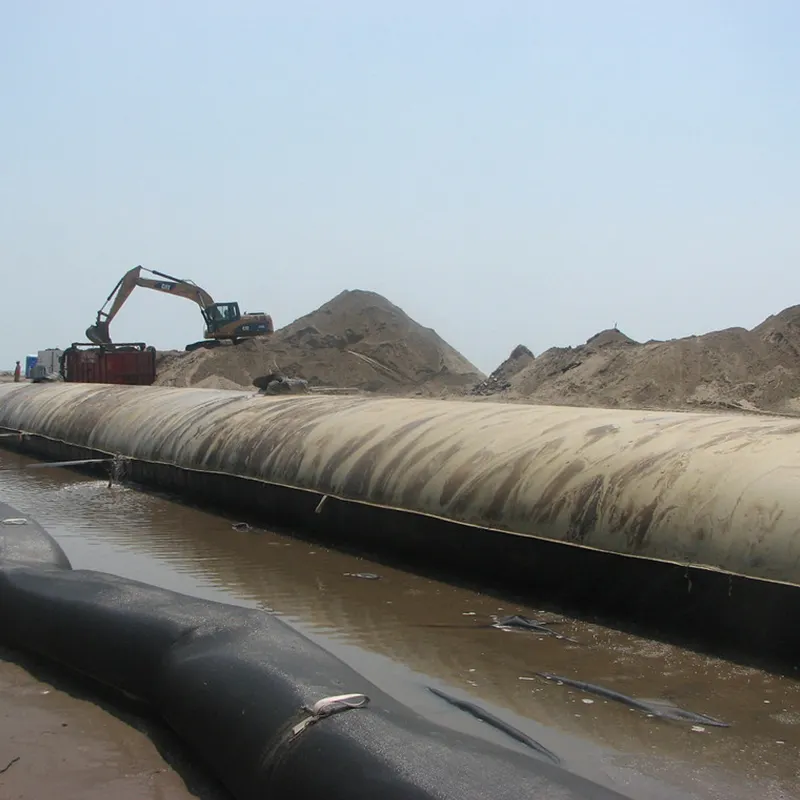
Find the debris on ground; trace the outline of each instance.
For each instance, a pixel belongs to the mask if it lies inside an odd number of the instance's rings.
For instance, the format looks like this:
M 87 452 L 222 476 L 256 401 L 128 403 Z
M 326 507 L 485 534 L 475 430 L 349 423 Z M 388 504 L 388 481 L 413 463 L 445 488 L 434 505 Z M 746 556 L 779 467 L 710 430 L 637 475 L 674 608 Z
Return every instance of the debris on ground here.
M 277 372 L 272 372 L 267 375 L 259 377 L 253 380 L 252 384 L 258 389 L 260 394 L 271 395 L 294 394 L 307 394 L 309 390 L 309 385 L 307 380 L 300 378 L 289 378 Z

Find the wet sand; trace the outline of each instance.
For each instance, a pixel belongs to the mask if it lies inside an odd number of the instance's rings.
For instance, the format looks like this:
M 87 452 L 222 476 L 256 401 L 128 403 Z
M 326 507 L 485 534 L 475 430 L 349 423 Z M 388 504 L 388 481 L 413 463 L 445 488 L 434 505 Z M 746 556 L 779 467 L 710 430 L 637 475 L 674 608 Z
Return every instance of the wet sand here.
M 107 701 L 91 687 L 52 668 L 14 652 L 0 649 L 0 797 L 4 800 L 41 800 L 55 798 L 62 800 L 181 800 L 226 800 L 230 798 L 209 775 L 203 775 L 170 733 L 135 710 Z
M 544 609 L 419 575 L 265 529 L 233 530 L 231 519 L 132 488 L 118 487 L 62 469 L 26 471 L 27 458 L 0 451 L 0 489 L 6 501 L 31 514 L 56 536 L 76 567 L 104 570 L 206 598 L 263 608 L 279 615 L 401 701 L 437 722 L 507 745 L 502 736 L 434 697 L 425 689 L 430 684 L 479 703 L 559 754 L 569 769 L 642 800 L 682 797 L 777 800 L 800 797 L 800 683 L 795 680 L 584 620 L 566 617 L 556 628 L 579 642 L 491 628 L 492 615 L 519 613 L 540 618 L 556 617 L 558 609 Z M 661 698 L 732 723 L 730 728 L 693 730 L 692 726 L 663 722 L 622 705 L 537 679 L 536 671 L 547 671 L 599 684 L 639 698 Z M 378 581 L 353 577 L 359 573 L 378 573 Z

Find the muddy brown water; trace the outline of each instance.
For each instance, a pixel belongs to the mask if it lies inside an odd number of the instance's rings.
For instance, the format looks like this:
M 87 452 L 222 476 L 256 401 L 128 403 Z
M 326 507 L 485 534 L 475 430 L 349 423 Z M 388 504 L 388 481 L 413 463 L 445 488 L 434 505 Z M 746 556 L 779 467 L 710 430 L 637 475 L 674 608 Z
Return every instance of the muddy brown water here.
M 521 745 L 427 692 L 428 684 L 479 704 L 557 753 L 567 768 L 636 798 L 800 798 L 800 682 L 591 623 L 558 615 L 565 622 L 552 628 L 578 642 L 527 632 L 509 632 L 487 627 L 493 615 L 519 614 L 552 620 L 553 613 L 454 586 L 265 529 L 234 530 L 235 521 L 138 488 L 117 486 L 63 469 L 26 469 L 32 460 L 0 450 L 0 497 L 42 523 L 61 543 L 75 567 L 107 571 L 200 597 L 262 608 L 277 614 L 406 704 L 439 723 L 519 749 Z M 663 721 L 626 706 L 537 678 L 534 672 L 549 672 L 598 684 L 638 698 L 657 698 L 731 723 L 728 729 Z M 355 577 L 356 573 L 375 573 L 379 581 Z

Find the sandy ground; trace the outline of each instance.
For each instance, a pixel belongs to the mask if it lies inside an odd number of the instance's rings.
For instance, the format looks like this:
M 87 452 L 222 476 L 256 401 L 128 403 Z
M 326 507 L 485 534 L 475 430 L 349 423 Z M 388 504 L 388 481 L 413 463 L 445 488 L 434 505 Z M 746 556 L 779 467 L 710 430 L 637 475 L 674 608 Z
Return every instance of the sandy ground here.
M 144 800 L 184 800 L 191 797 L 209 800 L 230 800 L 230 796 L 208 776 L 200 773 L 169 731 L 126 708 L 96 694 L 82 681 L 68 677 L 21 655 L 0 648 L 0 800 Z

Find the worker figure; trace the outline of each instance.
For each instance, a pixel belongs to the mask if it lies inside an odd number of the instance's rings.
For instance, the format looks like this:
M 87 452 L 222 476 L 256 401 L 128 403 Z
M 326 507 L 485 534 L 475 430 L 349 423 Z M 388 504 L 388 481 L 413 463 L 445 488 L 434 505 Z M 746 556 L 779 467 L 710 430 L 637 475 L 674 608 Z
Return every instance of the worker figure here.
M 14 382 L 20 382 L 21 374 L 21 368 L 20 361 L 16 361 L 14 372 Z

